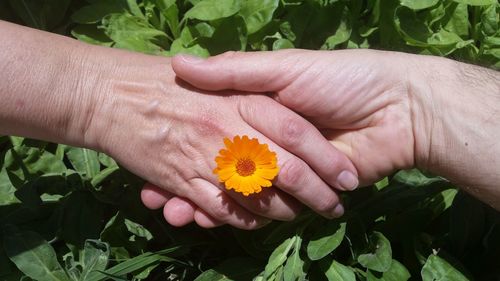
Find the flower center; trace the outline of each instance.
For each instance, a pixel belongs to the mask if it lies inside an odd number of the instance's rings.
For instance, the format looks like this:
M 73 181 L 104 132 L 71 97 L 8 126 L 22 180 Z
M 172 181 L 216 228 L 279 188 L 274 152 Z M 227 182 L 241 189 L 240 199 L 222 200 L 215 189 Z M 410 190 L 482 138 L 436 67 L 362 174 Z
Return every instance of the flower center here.
M 255 162 L 249 159 L 241 159 L 237 161 L 236 167 L 237 173 L 241 176 L 246 177 L 244 176 L 249 176 L 251 175 L 255 172 L 256 168 Z

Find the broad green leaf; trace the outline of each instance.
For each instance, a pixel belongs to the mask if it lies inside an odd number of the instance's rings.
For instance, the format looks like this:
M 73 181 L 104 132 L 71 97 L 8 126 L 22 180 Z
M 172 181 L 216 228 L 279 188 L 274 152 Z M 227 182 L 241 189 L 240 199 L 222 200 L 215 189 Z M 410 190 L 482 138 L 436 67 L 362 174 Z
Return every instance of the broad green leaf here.
M 318 260 L 324 257 L 336 249 L 341 243 L 344 238 L 346 226 L 345 222 L 340 223 L 340 222 L 334 220 L 331 221 L 316 233 L 312 237 L 307 247 L 307 254 L 311 260 Z
M 358 261 L 362 266 L 374 271 L 381 272 L 385 272 L 389 270 L 391 266 L 392 260 L 392 251 L 391 246 L 389 241 L 382 233 L 378 232 L 374 232 L 370 237 L 370 247 L 372 252 L 358 256 Z
M 222 19 L 215 28 L 213 35 L 209 38 L 199 38 L 198 42 L 208 49 L 211 55 L 216 55 L 230 50 L 237 51 L 244 51 L 246 47 L 247 41 L 245 26 L 243 19 L 238 16 Z
M 91 273 L 105 270 L 107 266 L 110 252 L 109 245 L 105 243 L 98 240 L 86 240 L 83 251 L 82 259 L 80 262 L 82 269 L 80 280 L 86 280 Z
M 408 45 L 415 46 L 423 48 L 427 51 L 441 55 L 446 55 L 451 53 L 457 49 L 462 48 L 472 43 L 472 40 L 465 41 L 458 35 L 456 33 L 450 32 L 444 29 L 439 29 L 436 33 L 423 21 L 418 18 L 415 12 L 408 8 L 401 6 L 396 11 L 395 24 L 396 28 Z
M 50 244 L 49 244 L 35 232 L 19 232 L 9 229 L 9 230 L 4 237 L 3 242 L 4 249 L 11 260 L 22 272 L 34 280 L 55 281 L 69 281 L 69 278 L 59 263 L 57 259 L 56 253 Z
M 108 242 L 113 247 L 125 246 L 129 249 L 131 249 L 134 251 L 140 251 L 146 246 L 148 241 L 152 239 L 152 234 L 143 226 L 124 217 L 121 212 L 119 212 L 110 219 L 106 225 L 101 233 L 101 240 Z
M 5 161 L 4 166 L 8 172 L 11 172 L 23 180 L 32 178 L 49 173 L 63 173 L 67 171 L 65 164 L 53 154 L 47 151 L 37 148 L 33 148 L 19 145 L 11 149 L 9 149 L 5 155 Z
M 15 196 L 16 189 L 11 183 L 6 170 L 1 168 L 0 173 L 0 206 L 14 204 L 12 203 L 17 203 L 21 202 Z
M 273 50 L 288 49 L 294 48 L 294 47 L 293 43 L 289 40 L 288 39 L 280 38 L 273 42 L 273 46 L 272 48 Z
M 355 273 L 354 272 L 351 268 L 340 263 L 333 259 L 331 263 L 323 262 L 321 265 L 326 277 L 327 277 L 328 281 L 356 281 Z
M 105 17 L 102 22 L 106 35 L 110 37 L 115 43 L 114 47 L 151 54 L 159 54 L 163 49 L 161 46 L 164 41 L 167 40 L 167 35 L 163 32 L 152 27 L 145 19 L 127 14 L 112 14 Z
M 391 266 L 388 271 L 387 271 L 380 275 L 378 273 L 374 274 L 372 271 L 368 270 L 367 275 L 367 281 L 404 281 L 408 280 L 411 276 L 411 275 L 404 265 L 403 265 L 399 262 L 395 260 L 392 260 Z
M 442 178 L 436 177 L 429 177 L 425 175 L 417 169 L 413 169 L 409 170 L 402 170 L 397 173 L 396 174 L 393 179 L 393 180 L 412 186 L 421 186 L 428 185 L 434 182 L 442 180 Z
M 163 4 L 158 7 L 163 15 L 172 35 L 173 35 L 174 38 L 178 38 L 180 36 L 179 19 L 179 10 L 177 6 L 174 1 L 164 1 L 160 0 L 156 2 L 168 2 Z
M 264 277 L 264 278 L 268 278 L 270 276 L 278 270 L 278 268 L 284 264 L 287 259 L 288 254 L 294 245 L 297 238 L 298 237 L 294 236 L 285 240 L 285 241 L 274 250 L 269 258 L 268 263 L 265 268 Z
M 498 0 L 452 0 L 458 3 L 465 4 L 473 6 L 480 6 L 493 5 L 499 2 L 496 1 Z
M 117 166 L 112 166 L 100 171 L 97 175 L 92 178 L 91 182 L 92 186 L 97 187 L 98 187 L 105 181 L 109 178 L 116 174 L 116 173 L 120 171 L 120 168 Z
M 99 173 L 100 169 L 100 165 L 97 152 L 89 149 L 81 148 L 69 147 L 66 153 L 69 160 L 73 166 L 76 172 L 77 172 L 86 178 L 91 179 Z
M 492 36 L 499 31 L 499 24 L 500 18 L 499 20 L 500 5 L 491 5 L 485 9 L 481 15 L 481 24 L 483 33 L 488 36 Z
M 326 39 L 324 45 L 320 48 L 325 49 L 333 49 L 339 44 L 346 42 L 350 38 L 352 29 L 351 28 L 351 24 L 350 13 L 347 7 L 345 7 L 342 12 L 339 24 L 335 31 L 335 33 Z
M 202 46 L 196 41 L 189 27 L 185 27 L 181 32 L 180 37 L 173 41 L 168 55 L 172 56 L 178 54 L 188 54 L 200 57 L 208 57 L 210 54 L 206 47 Z
M 298 235 L 296 237 L 295 243 L 292 254 L 288 258 L 283 269 L 283 274 L 284 280 L 293 281 L 299 281 L 306 280 L 306 274 L 307 270 L 306 269 L 305 262 L 300 255 L 302 242 L 302 238 Z
M 240 16 L 241 15 L 245 21 L 248 34 L 252 34 L 259 30 L 271 21 L 273 14 L 277 8 L 279 4 L 279 0 L 255 0 L 253 1 L 243 1 L 240 12 Z
M 208 269 L 210 270 L 205 271 L 197 277 L 194 281 L 233 281 L 235 280 L 231 279 L 224 275 L 212 269 Z
M 440 257 L 436 255 L 432 254 L 428 258 L 421 271 L 421 276 L 423 281 L 468 281 L 469 279 L 467 278 L 459 271 L 452 266 L 446 261 Z
M 109 156 L 103 153 L 99 153 L 98 158 L 99 158 L 99 162 L 103 165 L 107 167 L 112 167 L 117 166 L 117 165 L 116 161 Z
M 452 15 L 448 15 L 449 19 L 444 28 L 448 31 L 455 33 L 460 36 L 465 37 L 469 36 L 469 24 L 470 26 L 469 19 L 468 6 L 463 4 L 454 4 L 456 5 L 451 5 L 446 8 L 446 13 Z
M 202 0 L 191 8 L 190 10 L 185 13 L 185 18 L 203 20 L 209 21 L 228 17 L 233 15 L 237 13 L 240 9 L 240 1 L 236 0 Z
M 438 0 L 400 0 L 401 5 L 409 8 L 415 10 L 425 9 L 431 7 L 435 5 L 440 1 Z

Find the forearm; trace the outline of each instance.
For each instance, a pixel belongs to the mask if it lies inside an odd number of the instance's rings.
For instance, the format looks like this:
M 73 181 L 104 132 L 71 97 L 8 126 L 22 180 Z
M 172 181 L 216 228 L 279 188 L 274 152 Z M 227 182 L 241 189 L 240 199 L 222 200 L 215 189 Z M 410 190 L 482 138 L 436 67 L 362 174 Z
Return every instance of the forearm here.
M 88 116 L 94 100 L 93 89 L 97 83 L 97 73 L 92 73 L 92 67 L 85 63 L 87 54 L 86 45 L 69 38 L 32 29 L 0 21 L 0 76 L 2 81 L 0 85 L 0 135 L 15 135 L 51 141 L 83 146 Z
M 427 118 L 428 146 L 427 156 L 421 156 L 425 161 L 418 164 L 422 167 L 447 178 L 475 196 L 496 208 L 500 209 L 500 164 L 500 99 L 500 73 L 479 67 L 449 60 L 432 58 L 420 69 L 427 69 L 428 72 L 423 74 L 428 82 L 426 86 L 420 85 L 423 95 L 432 96 L 432 101 L 427 105 L 432 112 Z

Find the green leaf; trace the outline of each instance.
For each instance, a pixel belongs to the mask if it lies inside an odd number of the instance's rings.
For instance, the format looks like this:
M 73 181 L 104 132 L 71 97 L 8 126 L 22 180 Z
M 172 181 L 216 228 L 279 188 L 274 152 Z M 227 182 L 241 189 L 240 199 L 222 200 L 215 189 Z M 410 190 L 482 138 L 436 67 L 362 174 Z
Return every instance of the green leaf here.
M 334 49 L 338 45 L 345 42 L 350 38 L 352 30 L 351 26 L 351 22 L 349 9 L 346 6 L 342 11 L 342 12 L 338 26 L 335 30 L 335 33 L 326 39 L 324 45 L 320 48 L 325 49 Z
M 11 261 L 25 274 L 34 280 L 55 281 L 69 281 L 69 278 L 59 263 L 54 249 L 44 239 L 34 232 L 18 232 L 12 229 L 7 229 L 5 237 L 4 235 L 3 244 L 4 248 Z
M 412 169 L 410 170 L 402 170 L 397 173 L 396 174 L 393 178 L 393 180 L 412 186 L 423 186 L 431 184 L 431 183 L 439 181 L 444 179 L 437 177 L 429 177 L 425 175 L 420 171 L 417 169 Z
M 312 237 L 307 247 L 307 254 L 311 260 L 318 260 L 324 257 L 336 249 L 341 243 L 344 238 L 346 226 L 345 222 L 340 223 L 340 222 L 334 220 L 329 222 L 326 226 L 322 228 L 316 233 Z
M 356 281 L 355 273 L 354 272 L 351 268 L 340 263 L 334 260 L 332 260 L 331 264 L 326 261 L 322 262 L 320 265 L 322 268 L 328 280 L 329 281 Z
M 375 271 L 380 272 L 385 272 L 389 270 L 391 266 L 392 260 L 392 251 L 391 246 L 389 241 L 382 233 L 378 232 L 374 232 L 370 237 L 370 244 L 372 251 L 371 253 L 359 255 L 358 257 L 358 261 L 362 266 Z
M 115 160 L 109 156 L 103 153 L 99 153 L 98 158 L 99 158 L 99 162 L 103 165 L 107 167 L 112 167 L 117 166 L 117 164 Z
M 240 16 L 241 15 L 245 21 L 248 34 L 252 34 L 258 31 L 272 20 L 273 14 L 278 7 L 279 3 L 279 0 L 255 0 L 253 1 L 243 1 L 240 12 Z
M 419 10 L 429 8 L 435 5 L 440 1 L 438 0 L 400 0 L 401 5 L 409 8 L 415 10 Z
M 403 265 L 399 262 L 395 260 L 392 260 L 391 266 L 388 271 L 387 271 L 380 275 L 378 274 L 374 274 L 372 271 L 368 270 L 367 275 L 367 281 L 404 281 L 408 280 L 411 276 L 411 275 L 404 265 Z
M 500 5 L 491 5 L 485 9 L 481 15 L 481 24 L 483 33 L 488 36 L 492 36 L 499 31 L 499 21 L 500 21 L 499 17 Z
M 268 278 L 270 276 L 278 270 L 278 268 L 284 264 L 287 259 L 288 254 L 294 245 L 297 238 L 297 236 L 296 236 L 289 238 L 282 242 L 282 244 L 280 245 L 274 250 L 269 258 L 268 263 L 265 268 L 264 277 L 264 278 Z
M 306 275 L 307 269 L 306 271 L 305 261 L 301 258 L 300 253 L 302 243 L 302 239 L 298 234 L 296 237 L 295 243 L 292 254 L 290 256 L 287 260 L 283 269 L 283 274 L 284 280 L 291 281 L 299 281 L 306 280 Z
M 105 30 L 105 34 L 111 38 L 115 43 L 114 47 L 151 54 L 158 54 L 163 51 L 162 44 L 167 39 L 167 35 L 163 32 L 154 28 L 143 18 L 126 14 L 112 14 L 105 17 L 102 21 L 102 26 Z
M 272 48 L 273 50 L 288 49 L 294 48 L 294 47 L 293 43 L 289 40 L 288 39 L 280 38 L 273 42 L 273 46 Z
M 14 203 L 18 203 L 20 202 L 16 197 L 15 195 L 16 189 L 11 183 L 6 170 L 1 168 L 0 173 L 0 206 L 9 205 Z
M 173 41 L 168 55 L 171 56 L 179 54 L 188 54 L 200 57 L 208 57 L 210 54 L 206 47 L 200 45 L 195 39 L 189 27 L 185 27 L 181 32 L 180 37 Z
M 230 50 L 239 51 L 244 51 L 246 47 L 247 40 L 245 26 L 243 19 L 239 16 L 235 16 L 218 21 L 218 25 L 214 26 L 215 28 L 213 35 L 209 38 L 199 38 L 198 42 L 209 50 L 210 54 L 214 55 L 222 53 Z
M 220 273 L 215 270 L 211 269 L 210 269 L 206 271 L 205 271 L 197 277 L 194 281 L 234 281 L 234 279 L 231 279 L 224 275 Z
M 128 274 L 143 269 L 147 268 L 153 264 L 160 262 L 172 262 L 176 260 L 171 258 L 164 255 L 175 250 L 177 248 L 170 248 L 172 249 L 167 249 L 160 252 L 156 253 L 147 252 L 124 261 L 104 271 L 98 272 L 92 272 L 89 277 L 84 281 L 95 281 L 108 280 L 109 276 L 120 276 Z
M 96 176 L 95 175 L 91 181 L 91 185 L 95 187 L 99 187 L 102 183 L 120 171 L 120 168 L 117 166 L 112 166 L 100 171 Z
M 458 3 L 465 4 L 473 6 L 480 6 L 493 5 L 499 2 L 496 1 L 498 0 L 453 0 L 453 1 Z
M 469 279 L 465 277 L 462 273 L 449 264 L 448 262 L 436 255 L 432 254 L 428 258 L 421 271 L 421 276 L 423 281 L 468 281 Z
M 236 0 L 202 0 L 191 8 L 190 10 L 185 13 L 185 18 L 202 20 L 209 21 L 228 17 L 233 15 L 237 13 L 240 9 L 240 1 Z
M 152 239 L 152 234 L 143 226 L 124 217 L 121 212 L 117 212 L 108 222 L 101 233 L 101 240 L 108 242 L 112 247 L 126 246 L 127 248 L 137 252 L 146 247 L 148 241 Z
M 89 149 L 71 147 L 67 150 L 66 154 L 69 160 L 73 166 L 76 172 L 82 175 L 84 178 L 91 179 L 99 173 L 100 169 L 100 165 L 97 152 Z
M 179 18 L 179 10 L 177 6 L 176 4 L 175 6 L 175 1 L 165 1 L 168 2 L 173 2 L 171 3 L 166 3 L 162 4 L 159 8 L 162 14 L 163 15 L 172 35 L 176 38 L 180 37 Z M 164 2 L 162 1 L 156 1 L 159 2 Z
M 107 266 L 110 252 L 109 245 L 105 243 L 98 240 L 89 240 L 91 239 L 85 241 L 83 253 L 83 257 L 81 263 L 82 271 L 81 275 L 80 280 L 86 280 L 91 273 L 105 270 Z

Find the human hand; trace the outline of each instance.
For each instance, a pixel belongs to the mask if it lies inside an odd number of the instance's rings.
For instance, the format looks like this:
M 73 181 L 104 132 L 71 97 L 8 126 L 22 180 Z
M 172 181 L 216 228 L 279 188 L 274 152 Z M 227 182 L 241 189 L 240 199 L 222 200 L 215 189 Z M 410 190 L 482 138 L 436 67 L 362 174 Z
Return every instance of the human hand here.
M 199 88 L 214 91 L 230 89 L 244 91 L 270 93 L 281 103 L 304 116 L 319 128 L 331 143 L 348 155 L 356 167 L 362 184 L 369 184 L 395 170 L 414 166 L 418 157 L 418 149 L 425 145 L 415 135 L 425 138 L 425 134 L 416 134 L 420 120 L 415 120 L 419 111 L 411 91 L 408 79 L 408 59 L 404 54 L 369 51 L 347 51 L 325 52 L 297 50 L 289 50 L 277 52 L 242 53 L 228 53 L 205 60 L 187 56 L 179 56 L 173 59 L 173 69 L 179 77 Z M 188 210 L 192 205 L 158 191 L 152 186 L 147 186 L 143 192 L 143 201 L 152 208 L 158 208 L 164 204 L 165 217 L 170 218 L 178 217 L 189 221 L 187 216 L 183 217 L 176 209 L 182 209 L 185 215 L 193 212 Z
M 443 176 L 493 207 L 500 210 L 500 190 L 496 187 L 500 176 L 496 171 L 500 164 L 500 147 L 496 141 L 500 136 L 500 119 L 496 118 L 500 110 L 499 95 L 499 72 L 438 57 L 366 50 L 349 50 L 330 52 L 289 50 L 280 52 L 242 53 L 229 53 L 204 60 L 191 57 L 177 57 L 172 64 L 178 76 L 200 88 L 210 90 L 231 89 L 258 92 L 271 92 L 278 101 L 303 115 L 319 127 L 331 142 L 350 157 L 358 171 L 361 184 L 368 184 L 398 169 L 416 167 Z M 176 211 L 167 204 L 164 211 L 172 216 Z
M 295 198 L 326 217 L 338 217 L 344 212 L 338 197 L 329 185 L 339 189 L 353 188 L 338 180 L 339 174 L 348 172 L 356 175 L 356 170 L 347 157 L 332 147 L 316 128 L 300 116 L 266 96 L 252 95 L 242 95 L 230 96 L 230 92 L 215 94 L 196 91 L 175 78 L 169 59 L 126 53 L 127 61 L 122 60 L 126 55 L 114 53 L 105 56 L 117 60 L 105 63 L 114 66 L 108 77 L 102 77 L 104 91 L 114 94 L 100 95 L 89 124 L 88 138 L 95 140 L 98 149 L 109 154 L 125 167 L 150 182 L 182 198 L 186 198 L 200 208 L 197 217 L 209 219 L 214 218 L 218 222 L 227 223 L 240 228 L 255 228 L 266 222 L 266 218 L 281 220 L 290 220 L 296 215 L 300 207 Z M 257 138 L 277 153 L 280 172 L 274 183 L 278 188 L 266 188 L 260 193 L 247 197 L 224 189 L 212 172 L 215 167 L 214 158 L 223 146 L 222 138 L 235 135 L 246 135 Z

